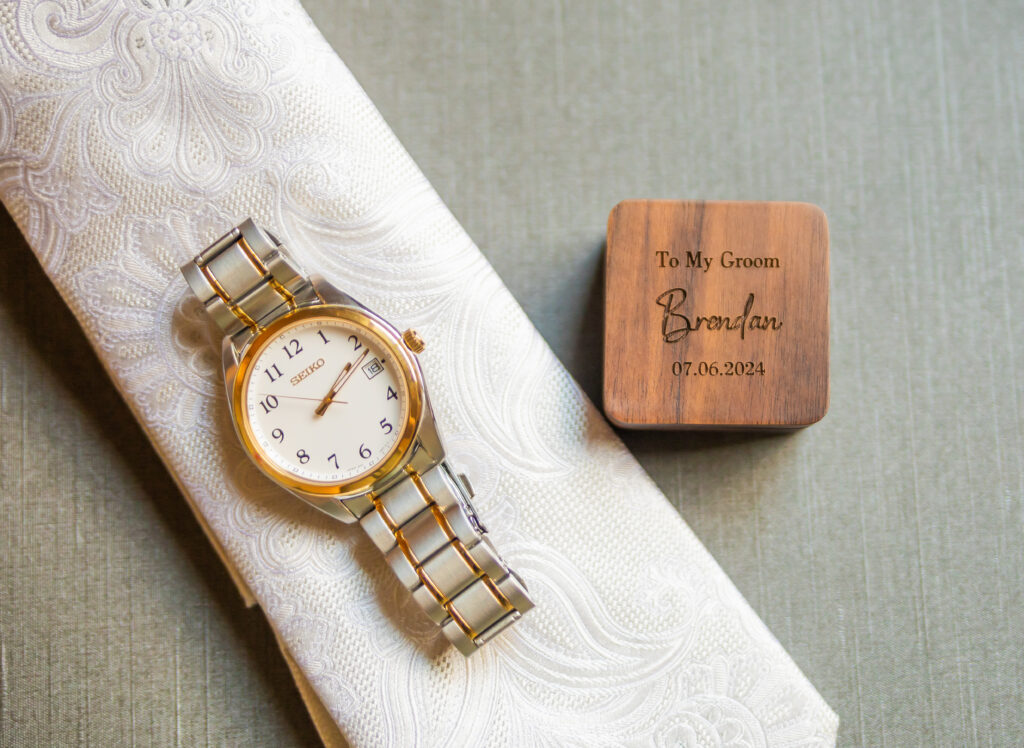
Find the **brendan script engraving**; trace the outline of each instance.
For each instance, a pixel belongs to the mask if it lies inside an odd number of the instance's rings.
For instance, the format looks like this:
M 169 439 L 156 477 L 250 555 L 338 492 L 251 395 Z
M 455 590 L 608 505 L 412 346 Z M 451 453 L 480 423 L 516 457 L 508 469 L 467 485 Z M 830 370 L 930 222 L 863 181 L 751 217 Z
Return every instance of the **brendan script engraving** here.
M 755 303 L 755 293 L 749 294 L 741 314 L 731 316 L 718 314 L 689 316 L 681 311 L 687 299 L 687 291 L 682 288 L 671 288 L 658 296 L 654 302 L 663 309 L 661 326 L 663 339 L 667 343 L 679 342 L 692 333 L 702 329 L 709 331 L 738 331 L 740 338 L 745 339 L 746 331 L 776 332 L 783 326 L 778 317 L 751 313 Z

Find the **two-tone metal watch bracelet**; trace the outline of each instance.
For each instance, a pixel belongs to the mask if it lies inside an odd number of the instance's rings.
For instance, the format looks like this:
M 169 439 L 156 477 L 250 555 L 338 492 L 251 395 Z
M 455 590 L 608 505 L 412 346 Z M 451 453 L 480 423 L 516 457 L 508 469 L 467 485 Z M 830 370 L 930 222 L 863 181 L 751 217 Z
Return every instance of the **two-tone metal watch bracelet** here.
M 418 604 L 462 653 L 468 655 L 516 621 L 533 606 L 525 585 L 497 553 L 471 504 L 471 489 L 464 475 L 455 476 L 446 460 L 420 473 L 407 468 L 407 476 L 378 495 L 370 495 L 374 508 L 358 520 Z
M 310 281 L 285 255 L 275 237 L 261 230 L 251 219 L 247 219 L 205 249 L 190 262 L 182 266 L 181 271 L 193 292 L 226 335 L 233 337 L 242 332 L 257 333 L 274 319 L 298 307 L 323 302 Z
M 495 550 L 472 505 L 472 492 L 466 476 L 455 474 L 445 459 L 429 458 L 421 449 L 398 476 L 360 500 L 345 503 L 417 602 L 462 654 L 470 655 L 533 607 L 524 583 Z M 217 240 L 181 269 L 191 288 L 227 336 L 238 339 L 258 333 L 272 321 L 298 307 L 325 303 L 313 284 L 287 256 L 275 238 L 248 219 Z

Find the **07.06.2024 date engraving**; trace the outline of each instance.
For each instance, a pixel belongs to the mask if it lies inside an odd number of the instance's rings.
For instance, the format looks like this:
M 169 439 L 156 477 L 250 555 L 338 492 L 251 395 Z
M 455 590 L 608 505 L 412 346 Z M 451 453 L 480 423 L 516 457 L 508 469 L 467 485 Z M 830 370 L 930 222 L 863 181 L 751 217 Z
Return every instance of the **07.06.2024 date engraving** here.
M 673 376 L 765 376 L 765 367 L 763 361 L 726 361 L 722 362 L 714 361 L 674 361 L 671 366 Z

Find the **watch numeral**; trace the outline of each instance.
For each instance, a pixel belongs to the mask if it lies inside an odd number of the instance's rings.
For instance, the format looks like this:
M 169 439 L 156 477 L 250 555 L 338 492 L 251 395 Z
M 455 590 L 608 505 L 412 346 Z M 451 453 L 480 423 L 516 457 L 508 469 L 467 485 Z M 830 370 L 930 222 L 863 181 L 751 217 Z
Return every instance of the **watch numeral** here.
M 300 343 L 297 339 L 293 339 L 286 343 L 282 348 L 287 355 L 289 360 L 303 351 L 303 349 Z
M 301 464 L 305 464 L 309 462 L 310 458 L 309 454 L 303 449 L 297 450 L 296 456 L 299 460 Z
M 397 394 L 390 385 L 387 389 L 387 400 L 393 399 L 397 399 Z
M 267 414 L 278 406 L 278 400 L 276 396 L 272 395 L 267 395 L 259 404 L 264 409 L 264 413 Z
M 266 369 L 264 373 L 268 376 L 270 383 L 274 382 L 281 376 L 281 372 L 279 368 L 276 364 L 272 364 L 271 366 Z
M 275 428 L 271 433 L 272 437 L 279 441 L 279 443 L 283 443 L 284 438 L 284 434 L 283 430 L 279 428 Z
M 333 464 L 335 469 L 338 469 L 339 467 L 337 456 L 334 452 L 328 456 L 327 460 Z
M 329 341 L 322 330 L 318 330 L 317 332 L 321 339 L 322 339 L 323 343 L 327 344 Z
M 372 454 L 371 450 L 366 447 L 365 444 L 361 444 L 359 449 L 359 453 L 360 457 L 364 459 L 369 458 Z
M 379 423 L 380 426 L 385 433 L 390 434 L 393 430 L 393 426 L 388 422 L 386 418 L 382 418 Z
M 358 351 L 363 346 L 356 335 L 348 335 L 348 340 L 352 342 L 354 346 L 353 350 Z

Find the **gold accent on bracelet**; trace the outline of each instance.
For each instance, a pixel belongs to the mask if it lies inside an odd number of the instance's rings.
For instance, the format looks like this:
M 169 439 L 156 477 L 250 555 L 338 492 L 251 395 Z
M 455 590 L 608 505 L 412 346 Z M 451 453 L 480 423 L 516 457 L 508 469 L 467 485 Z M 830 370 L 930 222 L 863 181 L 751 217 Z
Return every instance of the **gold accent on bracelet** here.
M 233 315 L 254 332 L 259 332 L 261 329 L 257 322 L 250 317 L 245 311 L 234 302 L 214 276 L 205 263 L 201 264 L 197 263 L 197 267 L 217 295 Z
M 462 540 L 457 536 L 440 507 L 430 494 L 418 473 L 413 469 L 407 468 L 410 477 L 421 496 L 426 502 L 437 523 L 448 538 L 451 545 L 467 564 L 477 579 L 481 580 L 498 603 L 508 612 L 514 611 L 515 607 L 504 593 L 497 586 L 493 579 L 486 573 L 472 557 Z
M 465 619 L 454 608 L 451 601 L 422 569 L 418 560 L 405 538 L 402 530 L 395 523 L 393 519 L 384 507 L 378 496 L 371 494 L 371 500 L 376 510 L 396 539 L 396 543 L 410 563 L 421 582 L 463 632 L 472 640 L 478 635 Z
M 251 247 L 246 240 L 244 236 L 238 236 L 237 243 L 246 257 L 263 276 L 266 281 L 271 288 L 280 295 L 293 311 L 296 307 L 295 296 L 287 290 L 270 272 L 267 266 Z

